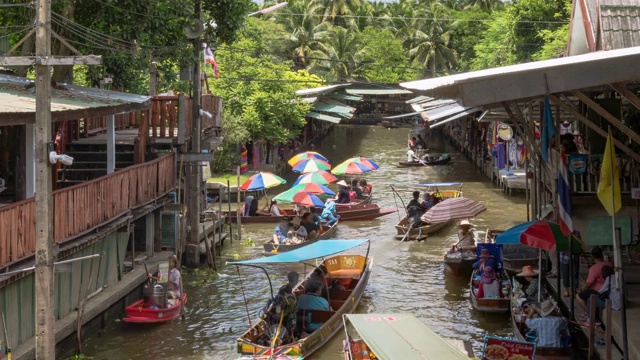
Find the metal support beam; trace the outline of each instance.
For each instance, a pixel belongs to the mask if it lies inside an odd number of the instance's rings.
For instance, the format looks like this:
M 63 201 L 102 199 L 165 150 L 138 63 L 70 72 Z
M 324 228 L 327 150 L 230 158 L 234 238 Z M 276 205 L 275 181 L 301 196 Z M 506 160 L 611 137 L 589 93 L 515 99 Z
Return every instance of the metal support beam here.
M 621 131 L 628 136 L 634 141 L 640 145 L 640 135 L 635 132 L 606 110 L 582 92 L 578 90 L 574 90 L 572 93 L 577 97 L 585 104 Z
M 115 135 L 115 115 L 110 115 L 106 117 L 107 135 L 107 174 L 112 174 L 115 170 L 116 158 Z
M 640 109 L 640 97 L 639 97 L 634 93 L 630 90 L 624 84 L 620 83 L 616 83 L 612 84 L 609 84 L 612 88 L 625 98 L 638 109 Z
M 52 167 L 50 163 L 48 154 L 49 150 L 48 144 L 51 140 L 51 85 L 50 69 L 46 61 L 37 63 L 34 59 L 45 59 L 51 56 L 51 41 L 48 29 L 51 15 L 51 0 L 37 0 L 36 5 L 37 21 L 35 38 L 36 44 L 35 48 L 36 56 L 29 65 L 36 64 L 35 70 L 36 120 L 35 124 L 36 132 L 36 183 L 35 204 L 36 208 L 35 287 L 35 326 L 36 346 L 35 351 L 36 359 L 52 359 L 56 358 L 55 341 L 54 290 L 54 265 L 52 217 Z M 0 58 L 0 64 L 10 65 L 2 62 Z
M 607 132 L 602 129 L 580 113 L 577 109 L 561 100 L 557 97 L 551 94 L 547 95 L 551 101 L 558 105 L 566 111 L 574 116 L 578 120 L 595 132 L 602 136 L 603 138 L 607 138 L 608 135 Z M 640 162 L 640 155 L 635 152 L 618 140 L 614 138 L 614 145 L 620 149 L 628 155 L 635 160 Z
M 97 55 L 78 56 L 68 57 L 53 57 L 49 55 L 44 57 L 36 56 L 14 57 L 0 57 L 0 65 L 5 66 L 33 66 L 31 65 L 44 66 L 69 65 L 98 65 L 102 63 L 101 56 Z

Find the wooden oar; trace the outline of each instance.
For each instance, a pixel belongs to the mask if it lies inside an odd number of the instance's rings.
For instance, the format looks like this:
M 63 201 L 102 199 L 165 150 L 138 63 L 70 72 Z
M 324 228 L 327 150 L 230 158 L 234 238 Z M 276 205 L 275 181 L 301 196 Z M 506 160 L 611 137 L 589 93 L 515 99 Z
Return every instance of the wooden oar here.
M 414 225 L 414 223 L 410 223 L 408 228 L 404 236 L 400 242 L 401 243 L 408 237 Z

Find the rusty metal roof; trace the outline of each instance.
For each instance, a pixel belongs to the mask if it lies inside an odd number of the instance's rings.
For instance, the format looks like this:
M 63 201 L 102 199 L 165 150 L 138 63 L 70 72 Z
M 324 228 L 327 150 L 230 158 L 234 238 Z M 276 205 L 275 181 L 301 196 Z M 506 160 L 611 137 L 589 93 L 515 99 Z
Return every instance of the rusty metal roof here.
M 640 2 L 637 0 L 600 0 L 600 18 L 602 42 L 601 41 L 602 50 L 610 50 L 638 46 L 640 46 Z
M 62 84 L 57 84 L 51 88 L 51 99 L 52 121 L 60 121 L 80 119 L 80 118 L 110 115 L 146 109 L 150 107 L 150 97 L 113 91 Z M 0 74 L 0 126 L 35 123 L 35 84 L 33 80 L 12 75 Z

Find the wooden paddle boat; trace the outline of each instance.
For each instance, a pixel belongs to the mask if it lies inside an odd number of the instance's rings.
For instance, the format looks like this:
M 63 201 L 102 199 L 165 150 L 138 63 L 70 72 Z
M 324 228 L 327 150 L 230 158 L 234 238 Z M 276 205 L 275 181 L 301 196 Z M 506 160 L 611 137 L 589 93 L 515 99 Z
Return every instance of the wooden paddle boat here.
M 473 265 L 476 261 L 476 254 L 475 247 L 471 249 L 465 249 L 461 251 L 457 251 L 453 252 L 449 251 L 444 255 L 444 259 L 445 269 L 455 275 L 469 275 L 473 270 Z
M 439 157 L 433 157 L 427 154 L 418 161 L 414 161 L 410 162 L 404 161 L 399 162 L 398 167 L 410 167 L 431 166 L 444 165 L 450 162 L 451 158 L 449 154 L 443 154 Z
M 422 224 L 419 226 L 414 226 L 409 223 L 408 217 L 405 216 L 396 226 L 397 234 L 395 237 L 396 240 L 415 240 L 419 241 L 426 240 L 428 236 L 436 233 L 443 229 L 452 222 L 447 222 L 431 224 Z M 410 235 L 406 235 L 408 230 Z
M 264 250 L 264 255 L 274 255 L 280 253 L 289 251 L 303 247 L 320 240 L 328 239 L 333 238 L 337 230 L 338 221 L 330 226 L 322 225 L 319 233 L 314 239 L 305 241 L 298 244 L 277 244 L 273 243 L 273 239 L 268 241 L 263 244 Z
M 150 324 L 163 323 L 174 319 L 180 316 L 183 306 L 187 301 L 187 294 L 183 293 L 180 300 L 175 300 L 170 306 L 164 307 L 157 306 L 162 304 L 151 304 L 143 299 L 137 301 L 125 308 L 127 315 L 122 321 L 128 323 L 139 323 Z
M 229 263 L 233 265 L 258 267 L 267 273 L 262 264 L 288 264 L 296 262 L 303 263 L 316 258 L 324 258 L 323 262 L 292 290 L 296 296 L 304 294 L 305 284 L 310 281 L 318 281 L 318 276 L 322 276 L 322 284 L 325 288 L 322 295 L 329 303 L 332 310 L 328 311 L 316 310 L 298 310 L 299 320 L 295 323 L 302 328 L 298 334 L 294 334 L 294 341 L 285 341 L 278 335 L 287 332 L 279 323 L 269 323 L 269 316 L 263 315 L 259 321 L 252 321 L 253 325 L 237 339 L 237 351 L 247 359 L 259 359 L 271 354 L 274 358 L 300 359 L 314 353 L 327 343 L 342 327 L 342 316 L 354 311 L 362 296 L 367 284 L 373 263 L 373 259 L 369 255 L 370 240 L 323 240 L 295 250 L 273 256 Z M 349 255 L 345 254 L 335 255 L 366 243 L 368 245 L 366 255 Z M 318 329 L 308 334 L 305 330 L 305 321 L 323 324 Z M 342 288 L 333 289 L 327 294 L 327 287 L 338 282 Z
M 467 360 L 474 355 L 467 350 L 467 355 L 421 322 L 413 314 L 349 314 L 343 315 L 343 320 L 346 337 L 343 349 L 345 360 L 368 360 L 372 359 L 387 360 L 393 360 L 397 359 L 408 360 Z M 354 338 L 349 335 L 348 323 L 350 323 L 358 334 L 360 338 Z
M 471 276 L 470 283 L 470 297 L 473 308 L 481 312 L 494 313 L 510 312 L 511 305 L 510 307 L 511 302 L 510 298 L 511 292 L 511 284 L 508 275 L 504 271 L 500 273 L 499 278 L 500 287 L 502 287 L 503 298 L 478 298 L 477 294 L 480 282 L 479 278 L 478 271 L 474 270 Z

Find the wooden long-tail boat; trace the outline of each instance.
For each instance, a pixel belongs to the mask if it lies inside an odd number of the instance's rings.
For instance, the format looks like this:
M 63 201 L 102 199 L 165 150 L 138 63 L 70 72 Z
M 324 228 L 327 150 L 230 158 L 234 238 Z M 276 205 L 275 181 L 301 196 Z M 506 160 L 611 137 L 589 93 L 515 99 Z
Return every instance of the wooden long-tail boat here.
M 569 359 L 571 358 L 572 350 L 570 346 L 566 347 L 543 347 L 537 346 L 535 352 L 535 360 L 558 360 Z M 514 307 L 511 310 L 511 320 L 514 336 L 517 340 L 528 341 L 524 334 L 526 327 L 524 324 L 524 318 L 526 315 L 514 313 Z M 517 306 L 515 309 L 519 309 Z
M 279 324 L 269 324 L 265 316 L 255 323 L 237 339 L 237 351 L 246 358 L 259 359 L 267 355 L 272 355 L 276 358 L 281 357 L 306 357 L 317 351 L 333 337 L 342 327 L 342 315 L 353 312 L 361 299 L 367 284 L 373 263 L 373 259 L 368 256 L 369 248 L 366 255 L 334 255 L 366 243 L 370 245 L 369 240 L 322 240 L 303 248 L 273 256 L 229 263 L 233 265 L 241 265 L 259 267 L 264 264 L 276 264 L 298 262 L 303 262 L 316 258 L 324 258 L 323 263 L 317 268 L 323 275 L 325 287 L 337 280 L 345 289 L 340 290 L 331 290 L 330 295 L 322 294 L 328 301 L 332 310 L 328 311 L 314 310 L 305 310 L 306 314 L 303 318 L 310 318 L 310 322 L 322 322 L 322 326 L 310 334 L 302 333 L 302 337 L 290 342 L 281 344 L 275 339 L 268 338 L 267 331 L 272 326 L 278 327 Z M 319 280 L 313 275 L 318 271 L 314 271 L 293 290 L 294 295 L 303 294 L 306 282 Z
M 268 241 L 263 244 L 264 250 L 264 255 L 274 255 L 280 253 L 289 251 L 303 247 L 320 240 L 328 239 L 332 238 L 336 234 L 338 222 L 336 222 L 330 226 L 321 225 L 321 229 L 319 235 L 315 238 L 311 240 L 308 240 L 298 244 L 277 244 L 273 243 L 273 239 Z
M 431 166 L 444 165 L 450 162 L 451 161 L 451 157 L 443 157 L 445 158 L 440 157 L 442 158 L 431 159 L 416 161 L 409 162 L 405 161 L 402 161 L 398 163 L 398 167 L 410 167 Z
M 508 275 L 504 272 L 501 273 L 499 282 L 501 287 L 503 288 L 503 298 L 477 298 L 476 293 L 478 289 L 480 281 L 476 279 L 477 270 L 474 270 L 471 276 L 470 283 L 470 297 L 473 308 L 481 312 L 496 313 L 509 312 L 511 308 L 511 301 L 510 297 L 511 293 L 511 287 Z M 506 283 L 510 284 L 506 287 L 508 291 L 504 291 Z
M 412 226 L 410 225 L 407 217 L 404 217 L 396 226 L 397 234 L 395 237 L 396 240 L 415 240 L 419 241 L 426 240 L 429 235 L 436 233 L 444 228 L 452 222 L 448 222 L 429 224 L 424 224 L 420 226 Z M 409 235 L 406 235 L 407 231 L 409 231 Z
M 344 360 L 393 360 L 397 359 L 408 360 L 468 360 L 472 354 L 465 354 L 448 341 L 444 339 L 431 329 L 410 314 L 345 314 L 343 319 L 346 336 L 344 351 Z M 349 334 L 347 323 L 351 324 L 360 337 L 352 338 Z

